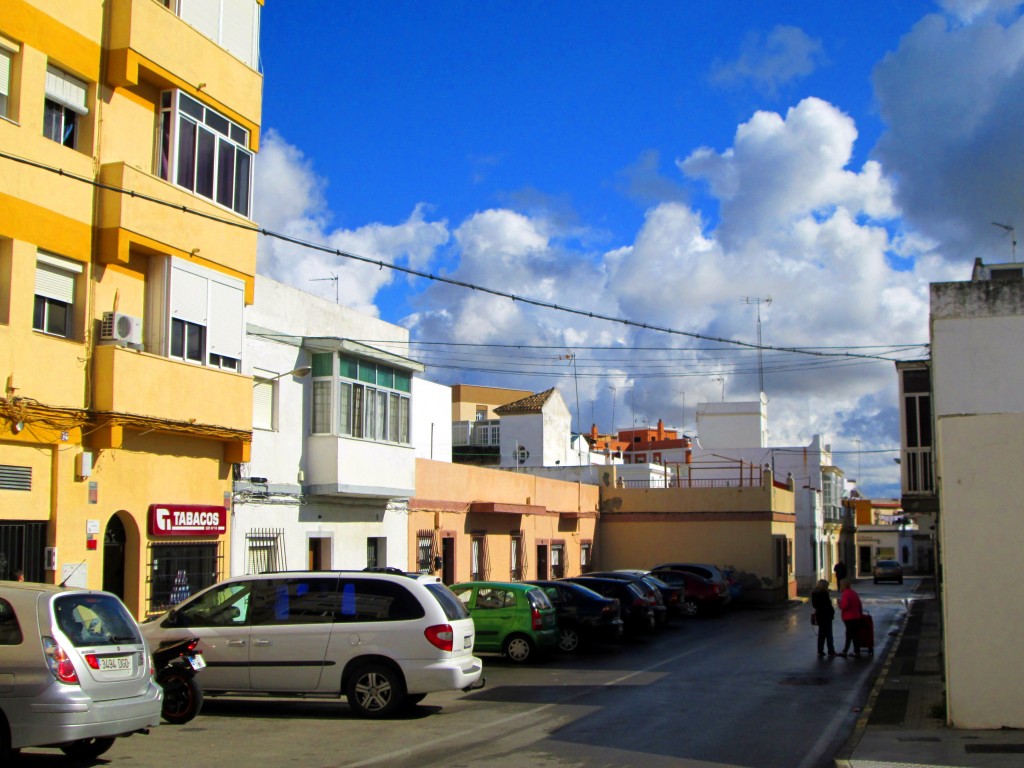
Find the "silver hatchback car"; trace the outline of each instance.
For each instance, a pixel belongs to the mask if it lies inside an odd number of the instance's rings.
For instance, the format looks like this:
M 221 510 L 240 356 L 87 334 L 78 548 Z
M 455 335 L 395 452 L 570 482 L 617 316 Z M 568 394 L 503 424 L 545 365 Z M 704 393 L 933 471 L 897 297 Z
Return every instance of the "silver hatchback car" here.
M 25 747 L 57 747 L 72 758 L 93 759 L 108 750 L 116 737 L 125 736 L 159 725 L 163 693 L 153 680 L 149 652 L 138 625 L 120 600 L 111 593 L 25 582 L 0 582 L 0 763 L 5 764 L 7 756 Z

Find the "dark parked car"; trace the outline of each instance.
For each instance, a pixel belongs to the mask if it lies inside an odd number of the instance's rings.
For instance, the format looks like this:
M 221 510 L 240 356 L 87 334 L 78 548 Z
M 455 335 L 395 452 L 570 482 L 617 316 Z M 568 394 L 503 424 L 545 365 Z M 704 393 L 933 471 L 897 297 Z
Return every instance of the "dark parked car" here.
M 556 610 L 559 633 L 559 649 L 565 652 L 574 652 L 583 644 L 615 642 L 622 638 L 624 624 L 618 599 L 604 596 L 582 585 L 566 581 L 535 580 L 527 582 L 543 589 Z
M 668 608 L 662 591 L 655 579 L 648 578 L 645 571 L 607 571 L 593 572 L 587 575 L 593 576 L 630 581 L 636 584 L 651 603 L 655 618 L 655 625 L 659 628 L 664 627 L 668 619 Z
M 649 599 L 634 582 L 624 580 L 595 577 L 589 575 L 565 578 L 560 580 L 580 584 L 606 597 L 612 597 L 619 600 L 624 627 L 624 635 L 631 636 L 650 633 L 656 627 L 653 607 Z
M 725 575 L 718 567 L 708 564 L 684 562 L 672 562 L 656 565 L 650 570 L 656 574 L 662 570 L 673 570 L 694 573 L 708 579 L 724 588 L 727 602 L 733 599 L 729 581 Z
M 878 560 L 873 570 L 873 580 L 876 585 L 881 581 L 895 581 L 899 584 L 903 584 L 903 569 L 900 563 L 895 560 Z
M 681 613 L 686 616 L 704 615 L 718 613 L 726 604 L 727 600 L 725 596 L 727 591 L 719 585 L 704 577 L 694 573 L 680 571 L 660 570 L 655 572 L 660 580 L 674 586 L 681 587 L 684 591 L 684 596 L 680 606 Z

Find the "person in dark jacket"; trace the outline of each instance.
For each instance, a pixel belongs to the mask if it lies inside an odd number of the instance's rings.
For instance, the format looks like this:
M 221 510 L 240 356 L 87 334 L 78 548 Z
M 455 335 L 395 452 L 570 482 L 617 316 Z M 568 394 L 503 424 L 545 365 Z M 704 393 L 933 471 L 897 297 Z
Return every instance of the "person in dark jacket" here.
M 844 562 L 838 561 L 833 568 L 836 578 L 837 588 L 839 588 L 843 579 L 845 579 L 847 575 L 847 568 Z
M 814 610 L 818 629 L 817 636 L 817 653 L 819 657 L 824 657 L 826 644 L 828 649 L 828 656 L 833 657 L 837 655 L 834 645 L 832 628 L 835 612 L 830 594 L 828 581 L 821 578 L 811 592 L 811 603 Z

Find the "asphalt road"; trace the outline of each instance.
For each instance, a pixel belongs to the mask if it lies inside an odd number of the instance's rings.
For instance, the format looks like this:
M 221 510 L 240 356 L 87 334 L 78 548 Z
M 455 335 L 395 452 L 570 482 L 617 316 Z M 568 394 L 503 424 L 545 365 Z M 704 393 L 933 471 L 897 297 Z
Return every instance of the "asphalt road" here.
M 186 765 L 190 768 L 379 766 L 526 768 L 703 766 L 761 768 L 817 768 L 826 766 L 852 730 L 891 634 L 899 625 L 916 581 L 909 578 L 904 586 L 859 583 L 857 588 L 875 619 L 877 654 L 871 659 L 817 659 L 809 605 L 734 610 L 715 618 L 681 620 L 661 634 L 615 647 L 593 649 L 572 657 L 557 655 L 537 665 L 517 667 L 495 656 L 484 656 L 487 688 L 470 693 L 433 694 L 401 719 L 377 722 L 354 718 L 344 701 L 221 698 L 208 700 L 200 717 L 184 726 L 161 725 L 149 734 L 123 739 L 94 764 L 146 768 Z M 20 765 L 35 768 L 70 765 L 54 751 L 25 750 Z M 841 644 L 844 632 L 838 619 L 834 629 Z

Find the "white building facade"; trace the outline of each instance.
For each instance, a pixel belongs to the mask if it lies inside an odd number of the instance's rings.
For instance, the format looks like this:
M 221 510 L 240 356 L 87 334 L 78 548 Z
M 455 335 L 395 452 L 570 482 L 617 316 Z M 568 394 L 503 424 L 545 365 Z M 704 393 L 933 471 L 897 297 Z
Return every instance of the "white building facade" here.
M 340 569 L 373 566 L 407 567 L 408 553 L 407 500 L 415 491 L 415 461 L 418 456 L 450 462 L 450 388 L 417 379 L 424 366 L 407 358 L 408 332 L 404 329 L 258 275 L 254 303 L 247 311 L 246 359 L 254 378 L 253 391 L 254 428 L 250 463 L 237 466 L 234 488 L 230 571 L 232 575 L 284 569 Z

